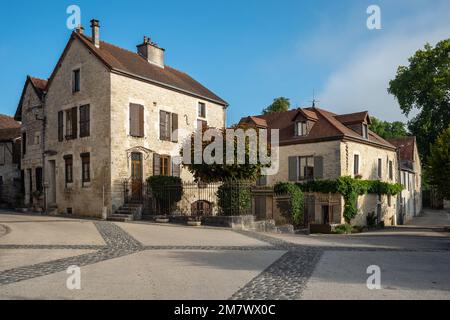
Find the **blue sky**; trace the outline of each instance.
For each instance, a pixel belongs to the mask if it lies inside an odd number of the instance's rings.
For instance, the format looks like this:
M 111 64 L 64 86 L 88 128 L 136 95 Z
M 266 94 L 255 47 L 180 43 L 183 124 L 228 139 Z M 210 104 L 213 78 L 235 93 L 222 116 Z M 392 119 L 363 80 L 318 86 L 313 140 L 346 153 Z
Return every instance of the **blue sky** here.
M 0 80 L 3 98 L 0 112 L 14 115 L 26 75 L 48 78 L 70 35 L 66 25 L 67 15 L 66 8 L 74 3 L 81 8 L 82 22 L 89 34 L 89 20 L 94 17 L 101 21 L 101 39 L 131 50 L 147 35 L 166 49 L 166 63 L 189 74 L 229 102 L 228 123 L 232 124 L 244 116 L 258 113 L 276 97 L 285 96 L 291 99 L 293 107 L 310 105 L 314 89 L 321 107 L 339 113 L 367 110 L 373 115 L 386 120 L 405 120 L 393 98 L 386 93 L 388 82 L 394 75 L 398 65 L 406 63 L 408 57 L 427 42 L 434 44 L 438 41 L 450 37 L 450 0 L 404 0 L 376 1 L 372 0 L 308 1 L 258 0 L 144 1 L 67 1 L 16 1 L 3 6 L 0 12 L 0 60 L 2 73 Z M 381 7 L 382 29 L 369 31 L 366 26 L 367 8 L 372 3 Z

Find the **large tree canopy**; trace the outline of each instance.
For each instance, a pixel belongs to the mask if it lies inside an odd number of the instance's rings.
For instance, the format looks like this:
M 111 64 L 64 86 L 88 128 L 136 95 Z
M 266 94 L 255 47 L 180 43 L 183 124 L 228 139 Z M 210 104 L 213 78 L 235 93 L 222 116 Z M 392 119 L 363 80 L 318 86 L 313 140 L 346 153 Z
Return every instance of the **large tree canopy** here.
M 411 133 L 417 137 L 419 149 L 423 157 L 426 159 L 430 152 L 430 144 L 434 142 L 441 131 L 445 129 L 450 122 L 450 39 L 439 42 L 434 48 L 428 44 L 422 49 L 417 51 L 409 60 L 409 66 L 399 66 L 395 80 L 390 81 L 388 92 L 394 95 L 398 101 L 404 114 L 408 116 L 414 109 L 418 110 L 418 114 L 408 123 L 408 127 Z
M 407 136 L 408 132 L 406 128 L 404 123 L 399 121 L 392 122 L 384 121 L 378 119 L 374 117 L 371 117 L 371 122 L 370 129 L 374 132 L 380 136 L 385 139 L 398 138 Z
M 430 177 L 430 182 L 437 187 L 438 193 L 444 198 L 450 200 L 450 125 L 448 128 L 442 132 L 435 142 L 431 147 L 431 152 L 428 163 L 428 173 Z
M 273 103 L 263 110 L 263 114 L 275 113 L 280 112 L 284 112 L 289 110 L 290 108 L 290 100 L 287 98 L 283 97 L 279 97 L 275 99 L 274 99 Z

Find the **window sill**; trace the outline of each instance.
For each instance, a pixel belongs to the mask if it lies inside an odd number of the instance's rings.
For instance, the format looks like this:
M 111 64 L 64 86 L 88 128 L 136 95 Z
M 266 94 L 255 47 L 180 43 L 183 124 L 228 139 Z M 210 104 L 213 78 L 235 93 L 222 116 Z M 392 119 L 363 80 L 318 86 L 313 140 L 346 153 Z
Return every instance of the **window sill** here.
M 91 183 L 90 181 L 88 182 L 84 182 L 82 183 L 82 187 L 83 189 L 87 189 L 91 188 Z

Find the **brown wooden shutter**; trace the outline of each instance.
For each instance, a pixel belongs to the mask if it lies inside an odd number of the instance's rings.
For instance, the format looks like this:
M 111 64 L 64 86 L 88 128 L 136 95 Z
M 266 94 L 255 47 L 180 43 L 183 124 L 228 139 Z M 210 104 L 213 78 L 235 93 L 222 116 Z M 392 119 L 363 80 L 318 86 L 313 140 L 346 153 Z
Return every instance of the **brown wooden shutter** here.
M 139 137 L 144 137 L 144 107 L 141 105 L 138 106 L 139 122 Z
M 63 111 L 59 111 L 58 114 L 58 141 L 63 141 L 64 139 L 64 134 L 63 130 L 64 126 L 63 122 L 64 116 Z
M 160 174 L 160 155 L 155 153 L 154 152 L 153 159 L 153 176 L 159 176 Z
M 289 157 L 288 162 L 288 175 L 289 181 L 290 181 L 294 182 L 298 180 L 298 176 L 297 172 L 298 164 L 297 159 L 298 161 L 298 157 Z
M 178 142 L 178 131 L 177 133 L 178 127 L 178 114 L 172 113 L 172 142 Z
M 78 135 L 77 132 L 77 117 L 78 109 L 77 107 L 73 107 L 72 110 L 72 138 L 75 139 L 76 139 Z
M 130 104 L 129 108 L 130 118 L 130 135 L 133 136 L 138 136 L 139 130 L 139 117 L 137 105 L 133 104 Z
M 322 156 L 318 156 L 314 157 L 314 178 L 317 179 L 322 179 L 324 174 L 324 166 L 323 162 L 324 160 Z
M 173 160 L 175 159 L 172 157 L 171 156 L 172 167 L 171 172 L 172 170 L 172 176 L 176 177 L 180 177 L 181 169 L 181 168 L 180 164 L 175 164 Z
M 160 111 L 160 140 L 165 140 L 166 138 L 166 112 L 164 111 Z

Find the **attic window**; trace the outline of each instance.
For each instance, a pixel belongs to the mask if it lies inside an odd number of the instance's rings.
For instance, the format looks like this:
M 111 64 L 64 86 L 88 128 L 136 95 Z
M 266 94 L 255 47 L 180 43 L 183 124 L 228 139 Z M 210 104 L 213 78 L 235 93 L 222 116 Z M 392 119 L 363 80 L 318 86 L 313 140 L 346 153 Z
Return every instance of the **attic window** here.
M 362 125 L 362 134 L 363 138 L 368 139 L 368 125 L 364 123 Z
M 307 129 L 307 122 L 305 121 L 298 121 L 300 122 L 296 122 L 296 135 L 299 136 L 306 136 L 308 134 Z
M 80 90 L 80 69 L 75 69 L 77 70 L 73 70 L 72 88 L 73 93 L 79 92 Z

